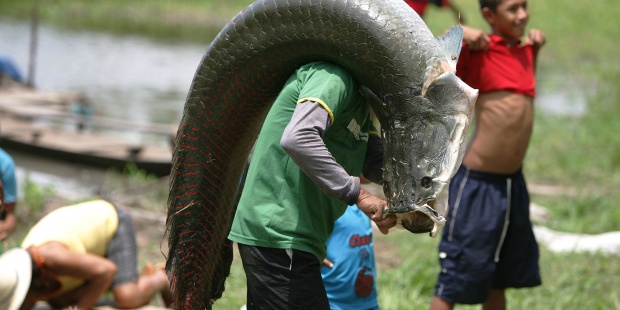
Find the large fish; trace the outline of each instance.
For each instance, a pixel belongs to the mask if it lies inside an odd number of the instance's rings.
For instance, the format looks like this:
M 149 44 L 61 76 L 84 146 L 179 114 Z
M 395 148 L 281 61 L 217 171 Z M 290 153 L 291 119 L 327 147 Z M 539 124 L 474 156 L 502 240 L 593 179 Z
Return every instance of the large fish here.
M 259 0 L 242 11 L 227 24 L 212 42 L 197 69 L 187 99 L 175 142 L 167 218 L 169 249 L 166 268 L 170 277 L 176 309 L 203 309 L 222 296 L 232 259 L 232 245 L 227 237 L 243 184 L 246 161 L 268 110 L 287 78 L 301 65 L 316 60 L 332 61 L 345 68 L 364 86 L 363 93 L 371 99 L 372 107 L 380 120 L 385 147 L 384 191 L 388 201 L 387 213 L 398 214 L 401 225 L 413 232 L 436 232 L 441 227 L 446 210 L 447 186 L 462 158 L 463 143 L 477 93 L 454 75 L 462 36 L 461 27 L 455 27 L 442 38 L 436 39 L 419 16 L 401 0 Z

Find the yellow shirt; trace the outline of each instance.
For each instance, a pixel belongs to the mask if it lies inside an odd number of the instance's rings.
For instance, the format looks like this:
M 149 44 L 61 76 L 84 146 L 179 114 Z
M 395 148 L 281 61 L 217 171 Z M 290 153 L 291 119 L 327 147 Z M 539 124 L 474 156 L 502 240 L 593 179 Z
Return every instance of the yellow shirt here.
M 80 253 L 87 253 L 104 257 L 109 243 L 118 229 L 118 216 L 115 207 L 109 202 L 102 200 L 95 200 L 59 208 L 44 216 L 29 232 L 22 243 L 22 248 L 27 248 L 31 246 L 39 246 L 52 241 L 63 243 L 71 252 Z M 61 293 L 71 290 L 83 284 L 83 280 L 64 276 L 58 279 L 63 283 Z

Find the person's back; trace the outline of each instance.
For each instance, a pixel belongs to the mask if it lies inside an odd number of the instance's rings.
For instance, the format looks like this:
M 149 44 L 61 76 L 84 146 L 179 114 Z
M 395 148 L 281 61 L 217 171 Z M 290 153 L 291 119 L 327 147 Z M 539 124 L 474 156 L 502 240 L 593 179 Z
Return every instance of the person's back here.
M 344 309 L 378 309 L 376 282 L 376 271 L 374 251 L 374 244 L 370 219 L 356 205 L 351 205 L 335 223 L 334 228 L 326 244 L 327 248 L 327 256 L 321 269 L 321 273 L 329 301 L 331 310 Z
M 457 65 L 457 75 L 471 87 L 480 89 L 475 111 L 476 127 L 464 156 L 462 165 L 450 184 L 450 209 L 439 249 L 440 262 L 442 269 L 437 282 L 431 309 L 451 309 L 455 303 L 473 304 L 480 303 L 493 309 L 505 309 L 504 288 L 532 287 L 541 284 L 538 263 L 538 249 L 529 220 L 529 195 L 521 170 L 531 136 L 534 118 L 535 76 L 536 57 L 539 49 L 545 42 L 544 34 L 536 29 L 530 31 L 525 41 L 521 42 L 529 16 L 526 0 L 480 0 L 482 15 L 491 27 L 489 49 L 473 51 L 464 44 Z
M 103 258 L 106 254 L 107 247 L 117 230 L 119 221 L 115 207 L 107 201 L 96 200 L 59 208 L 49 213 L 33 226 L 25 237 L 22 243 L 22 248 L 36 248 L 52 242 L 60 243 L 71 253 L 95 255 Z M 62 289 L 57 294 L 63 293 L 82 285 L 85 280 L 73 277 L 63 276 L 58 278 L 62 283 Z

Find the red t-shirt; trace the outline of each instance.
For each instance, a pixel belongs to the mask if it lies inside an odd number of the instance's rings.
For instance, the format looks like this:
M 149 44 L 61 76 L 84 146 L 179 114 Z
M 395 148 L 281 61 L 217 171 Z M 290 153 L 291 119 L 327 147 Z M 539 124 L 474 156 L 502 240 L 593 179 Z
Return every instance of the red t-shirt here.
M 426 8 L 429 4 L 433 4 L 437 6 L 449 6 L 450 3 L 449 0 L 404 0 L 410 7 L 414 9 L 419 16 L 423 16 Z
M 507 42 L 497 35 L 490 35 L 491 42 L 487 51 L 471 51 L 464 43 L 458 61 L 456 74 L 466 83 L 473 88 L 479 89 L 480 94 L 500 90 L 510 91 L 519 94 L 527 95 L 534 98 L 536 94 L 536 90 L 533 49 L 531 45 L 517 45 L 509 48 Z

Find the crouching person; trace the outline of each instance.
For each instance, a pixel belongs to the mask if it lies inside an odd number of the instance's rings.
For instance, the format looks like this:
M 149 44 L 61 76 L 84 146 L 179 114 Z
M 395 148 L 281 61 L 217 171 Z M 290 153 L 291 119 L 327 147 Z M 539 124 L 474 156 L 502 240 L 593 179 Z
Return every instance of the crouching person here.
M 0 289 L 12 293 L 3 298 L 0 293 L 0 308 L 12 310 L 17 309 L 30 309 L 39 301 L 45 301 L 55 308 L 91 309 L 105 292 L 112 291 L 115 307 L 123 309 L 136 308 L 147 305 L 156 294 L 161 292 L 163 296 L 169 295 L 169 284 L 167 276 L 161 268 L 150 274 L 138 274 L 136 237 L 131 219 L 109 202 L 102 200 L 95 200 L 59 208 L 44 216 L 28 233 L 20 248 L 8 251 L 0 258 L 3 262 L 0 266 Z

